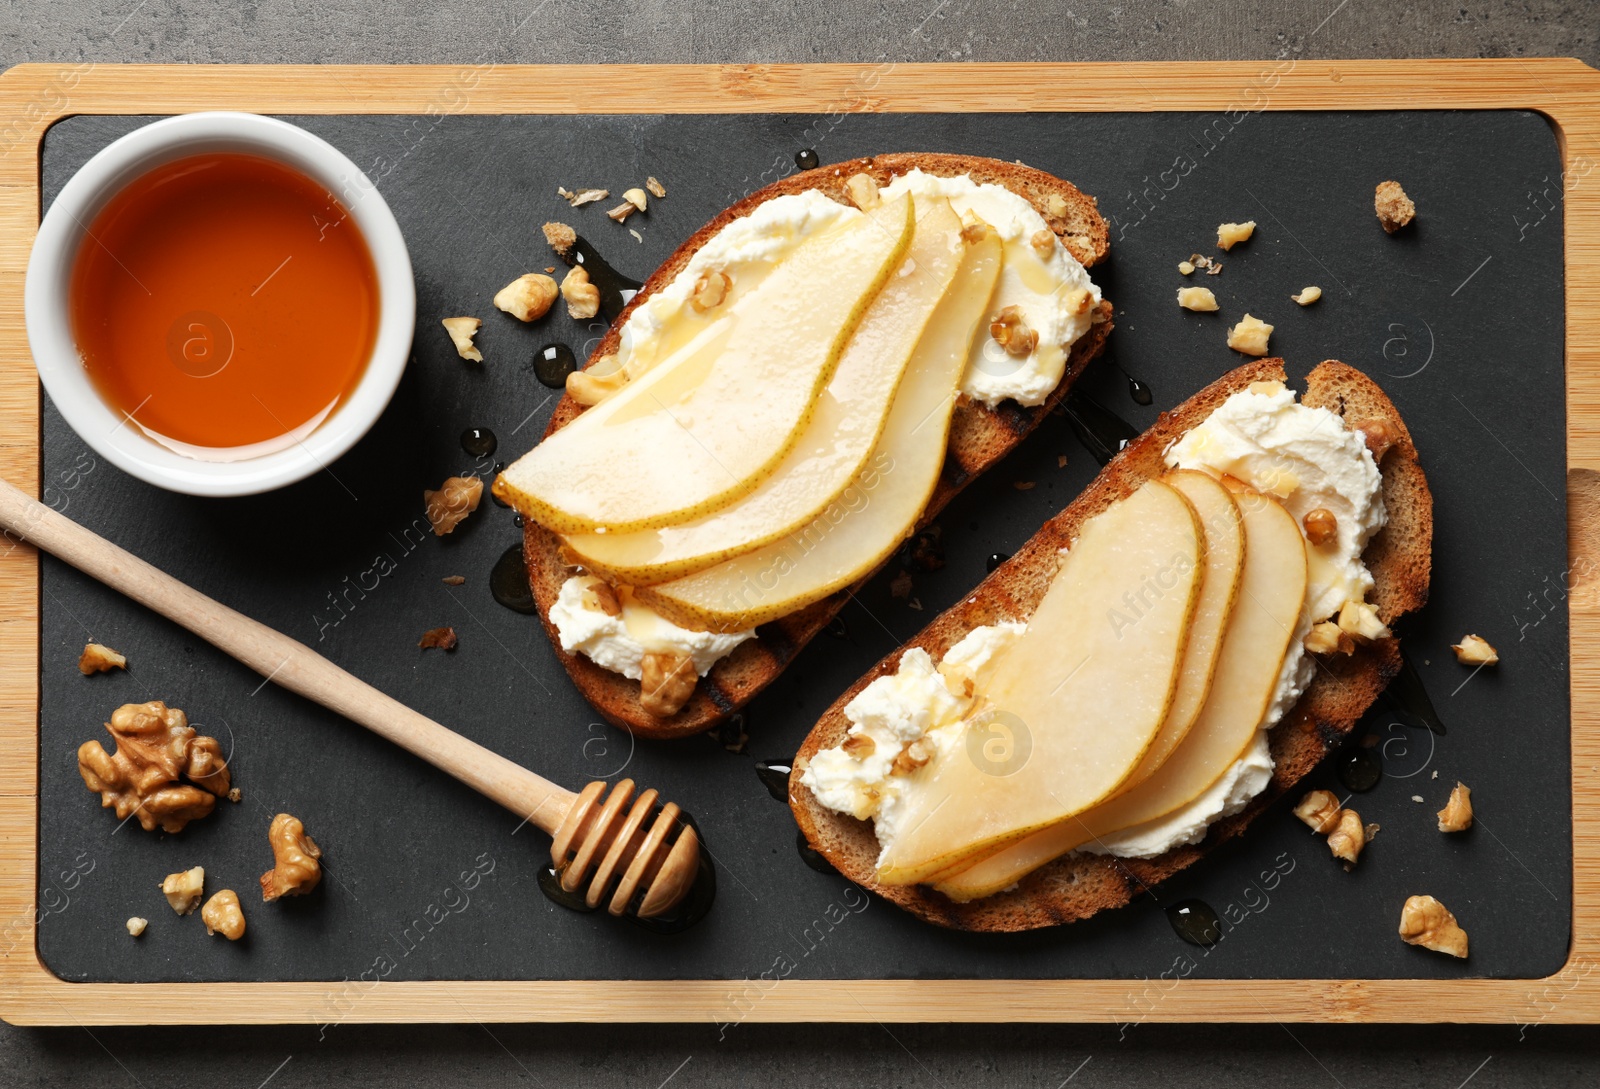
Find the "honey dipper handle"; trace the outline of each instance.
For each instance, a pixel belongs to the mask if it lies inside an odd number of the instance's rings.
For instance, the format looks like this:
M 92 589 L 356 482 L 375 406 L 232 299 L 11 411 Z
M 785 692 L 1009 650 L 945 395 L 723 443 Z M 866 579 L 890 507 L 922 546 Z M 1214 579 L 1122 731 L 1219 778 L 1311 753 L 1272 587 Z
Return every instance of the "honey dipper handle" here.
M 577 795 L 425 717 L 349 673 L 306 646 L 206 596 L 0 480 L 0 527 L 55 556 L 191 631 L 279 685 L 331 709 L 422 758 L 549 833 L 557 831 Z

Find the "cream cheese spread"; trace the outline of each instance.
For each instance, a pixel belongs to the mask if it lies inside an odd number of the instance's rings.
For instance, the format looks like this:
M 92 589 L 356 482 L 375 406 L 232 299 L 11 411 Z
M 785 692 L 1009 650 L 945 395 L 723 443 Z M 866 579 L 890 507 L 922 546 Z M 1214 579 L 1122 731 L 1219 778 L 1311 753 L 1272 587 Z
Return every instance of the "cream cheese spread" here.
M 645 605 L 623 594 L 620 615 L 610 616 L 586 590 L 602 581 L 592 576 L 574 575 L 565 581 L 550 611 L 550 621 L 556 628 L 563 651 L 582 654 L 602 667 L 637 681 L 641 677 L 643 656 L 648 653 L 670 653 L 690 657 L 698 674 L 703 677 L 715 663 L 756 634 L 753 630 L 730 633 L 695 631 L 676 626 Z

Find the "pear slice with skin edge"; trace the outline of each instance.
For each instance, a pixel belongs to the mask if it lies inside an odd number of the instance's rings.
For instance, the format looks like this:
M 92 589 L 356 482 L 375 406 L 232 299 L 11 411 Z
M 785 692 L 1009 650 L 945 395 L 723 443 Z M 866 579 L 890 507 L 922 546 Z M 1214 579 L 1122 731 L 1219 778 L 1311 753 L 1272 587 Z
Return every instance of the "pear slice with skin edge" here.
M 911 240 L 914 208 L 909 197 L 887 202 L 867 214 L 845 220 L 805 240 L 754 289 L 734 303 L 728 320 L 712 326 L 685 348 L 548 437 L 499 476 L 494 491 L 526 516 L 557 533 L 633 531 L 688 521 L 726 506 L 755 489 L 780 463 L 804 429 L 859 320 L 899 265 Z
M 993 662 L 974 694 L 973 714 L 941 740 L 934 758 L 914 772 L 896 802 L 895 834 L 882 844 L 877 873 L 885 885 L 916 884 L 987 848 L 1000 847 L 1058 823 L 1110 797 L 1137 766 L 1165 720 L 1174 695 L 1203 576 L 1205 543 L 1197 514 L 1185 495 L 1161 481 L 1150 481 L 1087 521 L 1017 641 Z
M 998 892 L 1050 861 L 1097 838 L 1158 819 L 1184 806 L 1208 790 L 1248 748 L 1267 711 L 1305 603 L 1307 568 L 1305 541 L 1293 517 L 1278 503 L 1225 478 L 1238 504 L 1247 542 L 1241 584 L 1205 707 L 1183 742 L 1145 782 L 1110 801 L 988 855 L 958 871 L 946 870 L 933 885 L 955 901 L 967 901 Z
M 703 518 L 676 525 L 624 534 L 576 534 L 562 540 L 573 562 L 613 581 L 635 586 L 650 585 L 682 577 L 757 548 L 805 526 L 844 491 L 864 465 L 882 434 L 895 397 L 923 334 L 954 284 L 965 252 L 961 222 L 946 199 L 936 199 L 918 207 L 919 216 L 906 262 L 873 301 L 851 338 L 808 426 L 774 473 L 743 498 Z
M 983 229 L 968 243 L 955 281 L 918 342 L 871 458 L 849 486 L 810 523 L 781 539 L 687 577 L 637 589 L 637 596 L 674 622 L 693 629 L 725 632 L 746 630 L 791 613 L 848 586 L 874 570 L 910 535 L 934 490 L 945 457 L 951 418 L 974 339 L 988 316 L 990 299 L 1002 267 L 1001 241 L 993 229 Z

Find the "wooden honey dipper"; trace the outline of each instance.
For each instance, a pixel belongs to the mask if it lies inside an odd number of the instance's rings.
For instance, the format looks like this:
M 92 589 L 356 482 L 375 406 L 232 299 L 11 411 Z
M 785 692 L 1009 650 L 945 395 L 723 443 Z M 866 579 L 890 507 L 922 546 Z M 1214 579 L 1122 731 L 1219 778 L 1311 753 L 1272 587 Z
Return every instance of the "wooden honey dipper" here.
M 585 906 L 652 920 L 672 910 L 689 892 L 701 870 L 698 834 L 670 801 L 656 813 L 657 792 L 649 789 L 635 796 L 635 783 L 622 779 L 605 798 L 607 783 L 596 780 L 575 794 L 433 721 L 364 682 L 297 641 L 219 603 L 42 504 L 4 481 L 0 481 L 0 527 L 55 556 L 191 631 L 279 685 L 327 707 L 408 750 L 552 835 L 552 862 L 563 890 L 571 895 L 583 889 Z

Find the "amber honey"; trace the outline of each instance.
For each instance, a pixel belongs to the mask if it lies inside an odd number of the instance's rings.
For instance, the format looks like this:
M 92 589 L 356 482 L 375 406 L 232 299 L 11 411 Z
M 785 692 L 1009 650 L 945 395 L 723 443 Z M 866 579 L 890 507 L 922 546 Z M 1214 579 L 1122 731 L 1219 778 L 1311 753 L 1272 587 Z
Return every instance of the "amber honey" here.
M 265 450 L 302 436 L 347 399 L 367 366 L 379 325 L 379 289 L 369 247 L 341 202 L 313 180 L 279 162 L 247 154 L 213 153 L 188 157 L 153 169 L 121 190 L 92 221 L 73 266 L 69 301 L 73 335 L 89 377 L 108 403 L 145 433 L 202 458 L 211 450 L 267 444 Z

